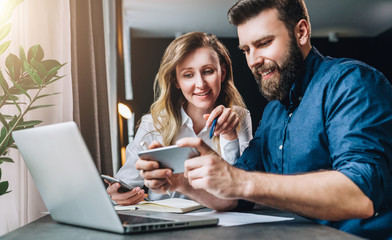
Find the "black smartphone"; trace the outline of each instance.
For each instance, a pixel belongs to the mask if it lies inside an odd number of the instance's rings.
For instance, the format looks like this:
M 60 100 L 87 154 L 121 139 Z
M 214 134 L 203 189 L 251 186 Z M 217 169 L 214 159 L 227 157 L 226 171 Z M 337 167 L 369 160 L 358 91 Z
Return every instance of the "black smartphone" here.
M 128 185 L 122 181 L 116 178 L 106 175 L 101 175 L 102 178 L 108 182 L 112 184 L 115 183 L 119 183 L 121 185 L 119 189 L 117 191 L 120 193 L 124 193 L 132 190 L 133 188 Z

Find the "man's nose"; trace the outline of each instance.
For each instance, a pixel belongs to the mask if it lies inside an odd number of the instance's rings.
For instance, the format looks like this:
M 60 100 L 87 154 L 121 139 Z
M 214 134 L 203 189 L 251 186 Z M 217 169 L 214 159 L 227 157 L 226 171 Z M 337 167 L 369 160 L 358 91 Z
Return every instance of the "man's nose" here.
M 255 67 L 258 67 L 262 65 L 264 61 L 264 58 L 256 51 L 250 51 L 247 57 L 247 60 L 249 68 L 252 69 Z

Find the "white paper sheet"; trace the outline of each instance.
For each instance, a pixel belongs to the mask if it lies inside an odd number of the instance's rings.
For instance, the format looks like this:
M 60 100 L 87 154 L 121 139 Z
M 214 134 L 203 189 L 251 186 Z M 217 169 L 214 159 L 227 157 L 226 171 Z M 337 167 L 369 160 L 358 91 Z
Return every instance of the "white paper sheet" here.
M 295 218 L 279 217 L 256 214 L 245 213 L 233 212 L 222 212 L 210 211 L 208 212 L 187 213 L 186 215 L 191 215 L 209 217 L 219 218 L 219 226 L 235 226 L 248 224 L 257 223 L 275 222 L 282 221 L 292 220 Z

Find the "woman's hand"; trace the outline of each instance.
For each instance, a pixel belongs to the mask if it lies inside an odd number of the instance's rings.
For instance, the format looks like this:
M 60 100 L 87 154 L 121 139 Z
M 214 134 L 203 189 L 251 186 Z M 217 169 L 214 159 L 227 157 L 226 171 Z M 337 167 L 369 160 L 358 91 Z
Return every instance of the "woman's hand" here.
M 139 158 L 135 165 L 136 169 L 140 170 L 140 175 L 144 180 L 144 184 L 151 190 L 157 193 L 165 194 L 169 191 L 174 191 L 176 187 L 174 184 L 178 185 L 177 184 L 180 177 L 179 174 L 173 174 L 171 169 L 163 169 L 159 168 L 159 163 L 155 161 L 151 160 L 147 160 Z M 163 146 L 158 142 L 154 140 L 149 147 L 149 149 L 158 148 Z
M 206 122 L 206 126 L 209 127 L 211 126 L 214 119 L 218 117 L 218 118 L 214 132 L 214 135 L 217 136 L 221 135 L 227 140 L 231 141 L 238 138 L 237 132 L 236 129 L 238 127 L 240 120 L 235 112 L 230 108 L 226 108 L 222 105 L 218 105 L 210 114 L 206 114 L 202 117 L 207 120 Z
M 107 189 L 107 191 L 113 201 L 120 205 L 133 205 L 138 203 L 144 199 L 145 195 L 145 194 L 144 190 L 139 187 L 134 188 L 130 191 L 124 193 L 120 193 L 117 191 L 120 187 L 121 186 L 119 183 L 115 183 L 111 184 L 109 183 L 108 182 L 109 186 Z

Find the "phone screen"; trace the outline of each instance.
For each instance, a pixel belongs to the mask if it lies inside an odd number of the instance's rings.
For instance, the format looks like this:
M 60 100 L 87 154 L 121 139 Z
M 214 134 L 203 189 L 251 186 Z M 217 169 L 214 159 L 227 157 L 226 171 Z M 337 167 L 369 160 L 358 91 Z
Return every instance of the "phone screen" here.
M 120 193 L 124 193 L 132 190 L 133 188 L 127 185 L 127 184 L 120 180 L 116 178 L 106 175 L 101 175 L 102 178 L 108 182 L 112 184 L 115 183 L 119 183 L 121 185 L 118 189 L 117 191 Z

